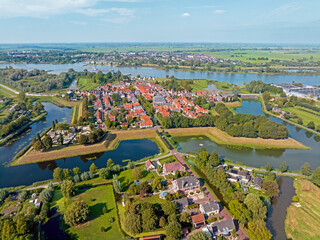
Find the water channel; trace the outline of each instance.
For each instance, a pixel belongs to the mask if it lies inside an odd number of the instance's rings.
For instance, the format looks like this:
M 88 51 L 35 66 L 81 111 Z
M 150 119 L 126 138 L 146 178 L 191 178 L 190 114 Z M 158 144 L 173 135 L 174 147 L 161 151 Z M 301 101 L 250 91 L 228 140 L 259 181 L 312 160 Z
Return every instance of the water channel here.
M 51 126 L 52 120 L 56 119 L 60 122 L 67 122 L 71 119 L 72 109 L 70 108 L 62 108 L 50 103 L 43 103 L 44 107 L 48 114 L 44 120 L 34 123 L 29 130 L 25 132 L 19 137 L 6 146 L 0 147 L 0 188 L 21 185 L 29 185 L 37 181 L 47 180 L 52 178 L 52 172 L 55 167 L 67 168 L 80 167 L 82 171 L 88 171 L 91 164 L 93 161 L 99 168 L 106 167 L 106 161 L 110 158 L 117 164 L 127 164 L 122 160 L 130 159 L 134 161 L 141 159 L 145 157 L 154 155 L 159 153 L 159 149 L 156 143 L 147 139 L 121 141 L 117 149 L 103 153 L 74 157 L 71 158 L 26 165 L 8 167 L 8 165 L 17 153 L 30 143 L 38 131 L 40 133 L 50 126 Z

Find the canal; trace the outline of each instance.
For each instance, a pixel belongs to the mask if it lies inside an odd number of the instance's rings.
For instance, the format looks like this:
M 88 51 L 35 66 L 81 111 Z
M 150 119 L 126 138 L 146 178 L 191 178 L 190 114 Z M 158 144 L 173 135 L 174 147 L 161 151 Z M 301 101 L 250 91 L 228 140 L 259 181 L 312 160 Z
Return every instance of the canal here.
M 156 143 L 148 139 L 129 140 L 120 142 L 118 147 L 114 150 L 101 153 L 74 157 L 70 158 L 25 165 L 15 166 L 8 166 L 16 154 L 31 142 L 38 132 L 40 133 L 50 126 L 53 120 L 57 119 L 60 122 L 67 122 L 71 119 L 72 109 L 64 107 L 62 108 L 50 103 L 43 103 L 44 107 L 48 114 L 44 120 L 32 124 L 29 130 L 25 132 L 19 137 L 6 146 L 0 147 L 0 188 L 14 186 L 25 185 L 29 185 L 37 181 L 41 181 L 51 179 L 53 170 L 57 167 L 66 168 L 80 167 L 81 171 L 88 171 L 91 164 L 94 162 L 98 168 L 106 167 L 106 161 L 110 158 L 117 164 L 128 164 L 123 160 L 131 159 L 132 161 L 136 161 L 145 157 L 151 156 L 159 153 L 159 149 Z

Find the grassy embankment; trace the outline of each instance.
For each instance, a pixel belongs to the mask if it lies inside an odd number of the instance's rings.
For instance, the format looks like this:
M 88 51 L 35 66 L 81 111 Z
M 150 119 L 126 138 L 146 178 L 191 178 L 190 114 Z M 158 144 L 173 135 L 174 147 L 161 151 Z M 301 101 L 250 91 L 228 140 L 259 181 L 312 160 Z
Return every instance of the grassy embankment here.
M 72 202 L 77 200 L 81 200 L 88 204 L 90 213 L 88 221 L 84 223 L 77 226 L 70 227 L 62 221 L 62 226 L 63 230 L 69 234 L 69 235 L 78 239 L 106 239 L 115 240 L 122 239 L 123 235 L 120 231 L 118 226 L 116 205 L 113 192 L 112 185 L 106 185 L 102 186 L 98 186 L 93 188 L 79 190 L 75 193 L 77 194 L 71 198 L 67 199 L 62 196 L 60 190 L 55 190 L 52 207 L 57 207 L 59 212 L 63 214 L 66 210 L 67 206 L 71 204 Z M 110 223 L 110 218 L 114 218 L 114 222 Z M 106 213 L 103 213 L 103 208 L 107 209 Z M 104 227 L 105 231 L 101 231 L 101 227 Z
M 1 95 L 5 97 L 13 98 L 17 96 L 18 95 L 13 92 L 1 86 L 0 87 L 0 95 Z
M 315 122 L 315 126 L 320 125 L 320 113 L 317 112 L 303 107 L 297 106 L 293 107 L 282 108 L 282 110 L 287 112 L 296 113 L 298 117 L 298 118 L 292 119 L 290 120 L 297 123 L 299 117 L 300 118 L 302 118 L 304 127 L 305 126 L 307 126 L 307 124 L 311 121 Z
M 205 127 L 203 128 L 188 128 L 168 129 L 167 131 L 172 137 L 179 136 L 198 136 L 202 135 L 206 136 L 218 144 L 222 145 L 226 145 L 238 147 L 247 147 L 259 149 L 310 149 L 297 141 L 291 138 L 278 140 L 273 139 L 251 138 L 237 137 L 233 137 L 222 131 L 214 127 Z
M 264 100 L 260 95 L 258 98 L 258 99 L 262 104 L 262 112 L 264 112 L 264 113 L 272 116 L 279 119 L 289 123 L 305 130 L 313 133 L 320 136 L 320 132 L 318 132 L 314 130 L 304 126 L 296 123 L 296 122 L 283 118 L 280 117 L 280 116 L 270 112 L 271 111 L 267 111 L 266 108 Z
M 63 146 L 59 145 L 52 148 L 51 150 L 40 152 L 35 151 L 32 147 L 21 157 L 15 160 L 11 165 L 18 165 L 39 162 L 54 160 L 88 154 L 103 152 L 113 150 L 117 148 L 120 141 L 126 140 L 139 139 L 143 139 L 147 138 L 153 140 L 158 146 L 162 154 L 166 154 L 170 151 L 168 149 L 153 129 L 146 129 L 144 130 L 114 131 L 109 134 L 102 142 L 96 144 L 90 145 L 77 145 Z
M 310 240 L 316 240 L 320 239 L 320 188 L 319 188 L 309 181 L 299 179 L 294 181 L 294 185 L 301 207 L 297 207 L 293 202 L 287 209 L 287 214 L 285 222 L 285 228 L 286 234 L 289 239 L 297 240 L 301 239 Z

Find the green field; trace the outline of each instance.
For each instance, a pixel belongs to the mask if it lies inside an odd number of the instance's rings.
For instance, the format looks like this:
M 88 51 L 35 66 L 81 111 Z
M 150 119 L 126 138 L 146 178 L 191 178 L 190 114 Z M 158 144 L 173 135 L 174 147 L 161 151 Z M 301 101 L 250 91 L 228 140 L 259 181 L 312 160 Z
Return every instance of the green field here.
M 309 181 L 300 179 L 294 181 L 294 186 L 296 190 L 296 195 L 298 196 L 301 206 L 296 206 L 292 203 L 287 210 L 287 214 L 285 222 L 285 230 L 288 238 L 290 239 L 297 240 L 301 239 L 308 240 L 316 240 L 320 239 L 320 188 L 319 188 Z
M 63 223 L 63 229 L 69 234 L 76 237 L 78 239 L 84 239 L 82 240 L 91 239 L 104 239 L 117 240 L 122 239 L 122 235 L 118 227 L 117 219 L 116 206 L 112 189 L 112 185 L 105 185 L 78 191 L 76 195 L 70 199 L 67 200 L 61 196 L 60 191 L 55 191 L 53 206 L 57 206 L 59 208 L 59 212 L 63 213 L 68 205 L 73 201 L 78 200 L 82 200 L 89 205 L 90 217 L 89 221 L 80 225 L 73 227 L 69 227 Z M 111 217 L 113 217 L 115 221 L 112 223 L 108 222 Z M 107 213 L 103 214 L 103 209 L 105 206 L 107 209 Z M 105 227 L 105 232 L 101 232 L 101 227 Z
M 311 121 L 315 122 L 315 126 L 320 125 L 320 114 L 314 111 L 303 107 L 297 106 L 294 107 L 282 108 L 283 111 L 289 112 L 293 112 L 297 114 L 298 118 L 295 118 L 289 119 L 297 123 L 299 117 L 303 119 L 303 125 L 306 126 Z
M 0 87 L 0 95 L 3 95 L 1 96 L 12 98 L 17 96 L 15 93 L 1 86 Z
M 77 85 L 81 87 L 81 90 L 85 91 L 87 90 L 91 90 L 96 88 L 101 84 L 95 83 L 94 83 L 92 79 L 88 78 L 79 78 L 77 84 Z
M 193 84 L 191 84 L 191 87 L 193 92 L 200 91 L 204 91 L 206 87 L 207 89 L 208 85 L 208 80 L 204 79 L 195 79 Z

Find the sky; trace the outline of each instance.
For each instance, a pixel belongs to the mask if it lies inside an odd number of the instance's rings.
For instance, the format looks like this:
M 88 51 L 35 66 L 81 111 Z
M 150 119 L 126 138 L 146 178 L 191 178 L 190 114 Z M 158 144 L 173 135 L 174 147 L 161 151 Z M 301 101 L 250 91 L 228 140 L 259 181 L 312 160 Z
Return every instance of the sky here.
M 293 43 L 318 44 L 320 40 L 320 0 L 314 0 L 216 0 L 0 0 L 0 43 L 67 43 L 90 42 L 208 42 L 245 43 Z

